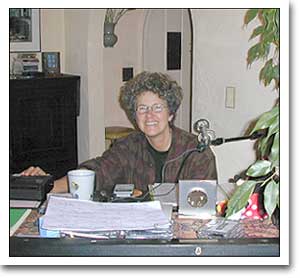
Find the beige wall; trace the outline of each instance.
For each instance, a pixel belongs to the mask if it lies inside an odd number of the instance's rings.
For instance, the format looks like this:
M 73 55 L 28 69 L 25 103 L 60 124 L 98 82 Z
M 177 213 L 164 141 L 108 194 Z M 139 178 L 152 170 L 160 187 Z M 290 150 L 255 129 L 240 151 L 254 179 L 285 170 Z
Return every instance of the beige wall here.
M 178 82 L 182 88 L 183 94 L 183 100 L 176 114 L 175 125 L 187 131 L 190 131 L 190 109 L 191 87 L 191 37 L 192 33 L 191 26 L 191 21 L 188 9 L 145 9 L 146 13 L 144 27 L 143 52 L 143 65 L 145 70 L 152 71 L 159 71 L 165 73 Z M 167 70 L 167 57 L 166 52 L 167 44 L 167 40 L 166 36 L 167 32 L 181 32 L 181 70 Z
M 65 73 L 65 42 L 64 13 L 64 9 L 40 9 L 41 23 L 41 51 L 45 52 L 47 51 L 51 52 L 52 51 L 59 51 L 61 60 L 60 61 L 61 67 L 61 71 Z
M 87 159 L 101 154 L 105 148 L 104 135 L 104 101 L 103 70 L 103 48 L 101 32 L 104 18 L 104 10 L 100 9 L 95 10 L 91 9 L 82 10 L 76 9 L 65 9 L 65 34 L 66 64 L 66 72 L 77 74 L 81 75 L 81 101 L 80 116 L 78 119 L 78 151 L 79 163 Z
M 278 95 L 273 91 L 271 86 L 266 88 L 259 83 L 258 74 L 261 67 L 260 63 L 253 64 L 250 69 L 247 68 L 246 61 L 247 51 L 253 43 L 249 41 L 253 25 L 243 29 L 243 20 L 246 10 L 242 10 L 236 9 L 232 10 L 228 9 L 218 10 L 192 9 L 192 18 L 194 31 L 193 72 L 193 80 L 192 123 L 201 118 L 206 118 L 211 122 L 211 126 L 216 132 L 218 137 L 230 137 L 243 135 L 250 122 L 261 114 L 272 107 Z M 236 88 L 236 100 L 234 109 L 225 107 L 225 89 L 227 86 Z
M 123 83 L 122 78 L 122 67 L 133 67 L 134 73 L 135 74 L 139 73 L 142 69 L 142 47 L 143 31 L 144 11 L 141 9 L 137 9 L 126 13 L 119 21 L 115 28 L 115 33 L 118 37 L 118 40 L 114 47 L 103 48 L 103 76 L 105 95 L 105 104 L 104 108 L 105 114 L 105 126 L 121 125 L 122 126 L 132 126 L 127 118 L 125 113 L 121 108 L 118 101 L 119 94 L 119 90 Z M 98 34 L 103 35 L 102 29 L 100 29 Z

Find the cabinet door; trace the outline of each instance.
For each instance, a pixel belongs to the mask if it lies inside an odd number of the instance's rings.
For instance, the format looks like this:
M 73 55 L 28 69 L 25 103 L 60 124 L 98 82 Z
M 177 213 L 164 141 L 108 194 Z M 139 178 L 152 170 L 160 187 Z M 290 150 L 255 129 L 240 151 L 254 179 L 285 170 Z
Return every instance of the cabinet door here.
M 41 80 L 25 80 L 22 82 L 15 82 L 10 89 L 10 141 L 12 161 L 11 170 L 14 172 L 18 172 L 32 165 L 41 167 L 53 175 L 57 178 L 66 174 L 69 169 L 74 169 L 77 165 L 77 138 L 76 115 L 76 107 L 78 80 L 74 79 L 43 79 Z

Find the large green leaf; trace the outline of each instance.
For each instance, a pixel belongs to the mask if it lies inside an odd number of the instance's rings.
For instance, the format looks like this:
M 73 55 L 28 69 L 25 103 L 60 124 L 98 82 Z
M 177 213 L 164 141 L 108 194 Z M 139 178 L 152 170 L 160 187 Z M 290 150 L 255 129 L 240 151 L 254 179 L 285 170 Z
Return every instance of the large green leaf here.
M 275 121 L 279 114 L 279 109 L 278 104 L 271 109 L 271 110 L 266 112 L 262 114 L 254 127 L 252 131 L 252 132 L 263 129 L 267 128 Z
M 247 61 L 249 65 L 253 63 L 255 60 L 262 59 L 266 59 L 268 56 L 270 49 L 270 44 L 262 41 L 254 45 L 249 49 L 248 54 Z
M 269 152 L 269 137 L 267 136 L 259 140 L 258 149 L 260 153 L 260 157 L 263 158 L 267 156 L 268 156 Z
M 265 64 L 261 70 L 259 74 L 259 80 L 264 82 L 265 87 L 266 86 L 269 85 L 274 77 L 273 74 L 273 59 L 269 59 Z
M 267 59 L 270 51 L 270 44 L 267 42 L 262 41 L 261 44 L 261 49 L 260 53 L 261 57 L 259 58 L 266 59 Z
M 264 34 L 261 38 L 263 43 L 273 44 L 276 40 L 276 31 L 275 29 L 266 30 L 269 32 L 264 33 Z
M 280 80 L 279 71 L 279 65 L 275 65 L 273 68 L 273 77 L 275 81 L 275 89 L 278 89 L 279 87 L 279 78 Z
M 272 161 L 273 165 L 274 166 L 278 166 L 279 164 L 279 133 L 276 133 L 275 137 L 274 138 L 269 159 Z
M 258 13 L 259 9 L 249 9 L 246 13 L 244 20 L 244 22 L 246 25 L 256 17 Z
M 257 161 L 249 167 L 246 173 L 246 175 L 253 177 L 257 177 L 264 176 L 269 173 L 272 169 L 272 164 L 270 161 L 266 160 L 259 160 Z
M 264 192 L 264 206 L 269 216 L 271 216 L 275 209 L 277 205 L 279 197 L 279 184 L 272 180 L 266 185 Z
M 258 141 L 258 148 L 260 156 L 258 157 L 263 158 L 269 157 L 274 141 L 275 140 L 270 138 L 270 137 L 275 134 L 279 132 L 278 128 L 278 124 L 274 124 L 274 126 L 272 126 L 272 130 L 270 127 L 267 136 L 263 138 Z M 271 158 L 272 161 L 274 161 L 274 158 Z
M 271 117 L 267 119 L 268 127 L 268 132 L 266 136 L 258 140 L 258 149 L 260 152 L 261 157 L 265 157 L 268 156 L 271 149 L 271 145 L 272 141 L 270 137 L 279 132 L 279 118 L 278 114 L 275 114 L 274 117 Z M 265 123 L 259 122 L 261 123 L 257 123 L 257 125 L 255 128 L 259 127 L 259 125 L 263 127 Z
M 270 125 L 268 131 L 268 137 L 269 137 L 274 134 L 278 132 L 279 132 L 279 117 L 275 117 L 271 123 L 270 121 Z
M 260 55 L 261 57 L 260 51 L 261 53 L 261 47 L 260 43 L 258 43 L 254 45 L 248 50 L 247 59 L 247 61 L 248 65 L 252 64 L 255 60 L 259 59 Z
M 276 9 L 275 18 L 275 23 L 276 33 L 277 31 L 276 38 L 277 36 L 279 41 L 279 9 Z
M 256 37 L 257 36 L 261 35 L 264 30 L 265 29 L 261 26 L 258 26 L 258 27 L 254 29 L 252 35 L 251 35 L 249 40 L 250 40 Z
M 230 199 L 228 203 L 226 214 L 226 218 L 233 214 L 239 211 L 245 207 L 253 191 L 256 184 L 256 181 L 246 181 L 241 185 L 237 188 L 233 195 Z

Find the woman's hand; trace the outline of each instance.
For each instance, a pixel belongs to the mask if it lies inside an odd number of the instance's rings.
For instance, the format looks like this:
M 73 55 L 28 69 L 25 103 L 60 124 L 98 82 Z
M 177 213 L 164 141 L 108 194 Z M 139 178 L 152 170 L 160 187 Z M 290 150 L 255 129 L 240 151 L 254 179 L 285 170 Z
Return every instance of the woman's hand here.
M 28 168 L 20 173 L 20 175 L 29 176 L 39 176 L 48 175 L 44 170 L 39 167 L 36 167 L 32 166 Z
M 67 177 L 65 176 L 55 181 L 54 182 L 54 186 L 52 190 L 49 192 L 54 193 L 64 193 L 68 192 L 68 184 Z M 32 166 L 28 168 L 20 173 L 20 175 L 29 176 L 38 176 L 49 175 L 49 174 L 39 167 L 36 167 Z
M 144 193 L 138 189 L 134 189 L 133 194 L 134 197 L 138 197 L 142 195 Z

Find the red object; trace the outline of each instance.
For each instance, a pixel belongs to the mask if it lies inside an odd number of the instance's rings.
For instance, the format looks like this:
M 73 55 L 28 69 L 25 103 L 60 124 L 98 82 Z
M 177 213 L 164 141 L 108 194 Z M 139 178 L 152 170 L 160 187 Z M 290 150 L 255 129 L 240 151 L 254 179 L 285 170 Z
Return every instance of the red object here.
M 226 200 L 222 200 L 224 201 L 220 201 L 217 205 L 217 209 L 216 207 L 217 213 L 220 216 L 224 216 L 225 214 L 226 208 L 227 210 L 227 205 L 228 201 Z
M 254 193 L 252 195 L 248 201 L 248 206 L 247 206 L 245 211 L 242 213 L 241 218 L 262 219 L 266 219 L 268 216 L 263 207 L 259 202 L 259 193 Z

